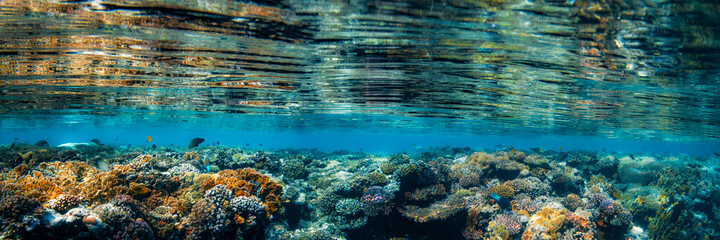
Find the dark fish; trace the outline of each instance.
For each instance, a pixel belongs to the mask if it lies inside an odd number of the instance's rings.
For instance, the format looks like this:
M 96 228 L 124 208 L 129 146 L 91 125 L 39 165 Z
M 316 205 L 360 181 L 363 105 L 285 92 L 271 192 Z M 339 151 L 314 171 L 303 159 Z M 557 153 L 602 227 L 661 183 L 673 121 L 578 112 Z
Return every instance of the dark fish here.
M 217 140 L 216 145 L 220 145 L 220 141 L 218 141 Z
M 152 147 L 154 149 L 158 148 L 157 147 L 156 144 L 153 144 Z
M 259 146 L 263 146 L 262 142 L 261 144 L 260 142 Z
M 196 147 L 200 144 L 205 141 L 204 138 L 193 138 L 190 142 L 188 146 L 188 148 L 192 148 Z
M 100 141 L 101 140 L 95 139 L 91 139 L 90 141 L 94 143 L 95 143 L 95 144 L 100 146 L 103 145 Z
M 501 197 L 495 193 L 493 193 L 495 192 L 491 193 L 491 196 L 499 206 L 501 210 L 502 209 L 507 211 L 511 211 L 512 209 L 511 203 L 509 199 Z
M 246 143 L 245 146 L 249 146 L 249 143 Z
M 15 137 L 14 139 L 15 141 L 19 140 L 19 138 Z
M 41 140 L 37 142 L 36 141 L 35 146 L 42 147 L 49 147 L 49 143 L 45 140 Z

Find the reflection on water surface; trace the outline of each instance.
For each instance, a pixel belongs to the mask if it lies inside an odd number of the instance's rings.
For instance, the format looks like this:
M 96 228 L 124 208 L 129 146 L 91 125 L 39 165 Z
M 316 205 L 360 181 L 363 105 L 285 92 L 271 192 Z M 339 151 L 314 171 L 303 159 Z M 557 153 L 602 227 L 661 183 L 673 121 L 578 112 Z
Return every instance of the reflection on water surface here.
M 217 117 L 269 114 L 289 119 L 297 127 L 323 127 L 374 124 L 413 128 L 428 123 L 420 119 L 431 117 L 444 125 L 471 132 L 505 132 L 520 128 L 539 133 L 596 135 L 606 137 L 670 138 L 674 135 L 695 140 L 720 138 L 720 78 L 718 74 L 718 8 L 712 0 L 681 1 L 553 1 L 491 0 L 469 1 L 153 1 L 31 1 L 13 0 L 0 2 L 0 113 L 19 118 L 35 115 L 104 115 L 133 118 L 137 112 L 193 121 Z M 377 115 L 410 117 L 417 120 L 378 120 Z

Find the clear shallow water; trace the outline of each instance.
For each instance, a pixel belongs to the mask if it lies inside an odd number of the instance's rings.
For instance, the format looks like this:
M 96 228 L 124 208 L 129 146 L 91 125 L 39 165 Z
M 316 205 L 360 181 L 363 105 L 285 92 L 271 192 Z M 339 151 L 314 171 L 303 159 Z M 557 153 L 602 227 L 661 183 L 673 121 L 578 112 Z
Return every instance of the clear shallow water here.
M 712 153 L 720 136 L 720 78 L 718 72 L 717 12 L 710 1 L 634 1 L 609 3 L 586 1 L 508 1 L 405 2 L 401 1 L 302 1 L 260 2 L 212 1 L 4 1 L 0 6 L 0 98 L 3 132 L 54 128 L 87 129 L 87 134 L 71 131 L 75 136 L 91 135 L 114 128 L 160 128 L 169 122 L 175 131 L 228 131 L 353 132 L 441 135 L 520 137 L 564 136 L 570 145 L 576 137 L 585 138 L 702 143 Z
M 720 10 L 715 1 L 623 0 L 528 1 L 522 0 L 408 1 L 316 1 L 112 0 L 106 1 L 12 0 L 0 2 L 0 211 L 1 238 L 174 239 L 676 239 L 718 239 L 720 216 L 720 41 Z M 199 136 L 206 141 L 195 148 L 190 140 Z M 90 143 L 72 146 L 54 147 L 66 143 Z

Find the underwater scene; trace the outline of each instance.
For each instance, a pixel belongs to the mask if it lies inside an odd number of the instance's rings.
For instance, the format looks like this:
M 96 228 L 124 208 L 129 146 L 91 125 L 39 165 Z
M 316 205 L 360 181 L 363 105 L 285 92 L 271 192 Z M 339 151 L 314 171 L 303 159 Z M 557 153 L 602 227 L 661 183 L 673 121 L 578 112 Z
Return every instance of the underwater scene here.
M 1 0 L 0 11 L 0 239 L 157 240 L 263 239 L 286 240 L 569 239 L 720 239 L 720 3 L 712 0 L 123 0 Z

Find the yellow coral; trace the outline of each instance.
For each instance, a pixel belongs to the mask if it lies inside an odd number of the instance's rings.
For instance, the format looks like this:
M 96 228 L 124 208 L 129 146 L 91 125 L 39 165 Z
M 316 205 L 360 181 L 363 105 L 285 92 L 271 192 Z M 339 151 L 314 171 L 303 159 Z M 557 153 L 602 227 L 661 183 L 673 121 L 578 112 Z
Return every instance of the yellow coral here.
M 499 185 L 491 188 L 490 190 L 491 194 L 493 192 L 497 194 L 497 195 L 501 197 L 510 199 L 514 197 L 514 189 L 511 187 L 507 185 L 503 184 L 504 185 Z
M 469 164 L 478 165 L 480 166 L 489 164 L 497 162 L 496 161 L 496 159 L 492 156 L 484 152 L 475 152 L 465 160 L 465 163 Z
M 542 239 L 555 239 L 555 232 L 561 228 L 563 223 L 565 220 L 565 213 L 568 211 L 564 209 L 555 209 L 548 207 L 546 207 L 531 216 L 530 220 L 528 223 L 526 231 L 522 235 L 523 240 L 535 239 L 538 237 Z M 539 227 L 532 227 L 534 226 L 541 226 Z M 537 231 L 543 231 L 541 232 L 535 232 Z

